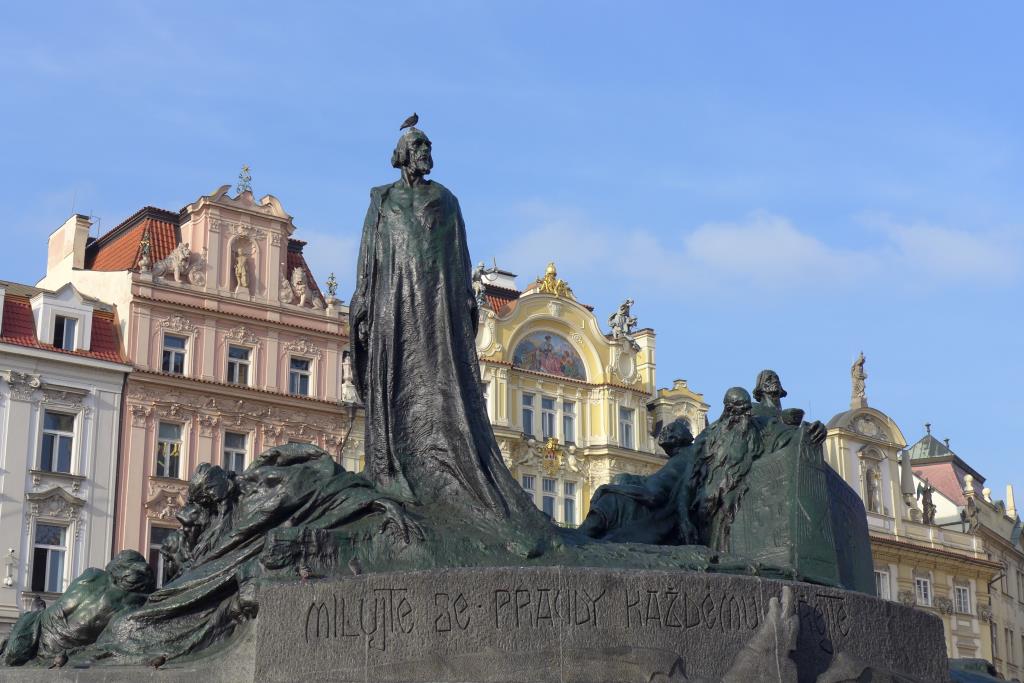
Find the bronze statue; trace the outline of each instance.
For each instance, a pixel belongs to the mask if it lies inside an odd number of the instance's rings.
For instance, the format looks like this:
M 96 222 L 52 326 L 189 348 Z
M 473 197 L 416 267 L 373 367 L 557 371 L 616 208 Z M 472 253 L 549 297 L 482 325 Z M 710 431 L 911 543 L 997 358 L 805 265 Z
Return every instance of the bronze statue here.
M 352 349 L 356 386 L 365 406 L 366 475 L 380 487 L 405 501 L 472 508 L 477 513 L 500 519 L 515 517 L 536 523 L 538 512 L 506 469 L 491 429 L 479 388 L 481 380 L 474 346 L 479 314 L 471 282 L 472 267 L 459 202 L 442 184 L 426 179 L 433 166 L 431 141 L 414 126 L 401 136 L 392 156 L 392 165 L 401 171 L 400 181 L 373 189 L 364 225 L 357 268 L 356 290 L 351 299 Z
M 45 609 L 27 612 L 20 617 L 13 627 L 2 653 L 4 666 L 18 666 L 32 659 L 52 660 L 70 650 L 93 643 L 114 616 L 127 608 L 140 606 L 154 589 L 154 576 L 146 560 L 137 551 L 125 550 L 116 555 L 103 570 L 91 567 L 77 577 L 58 599 Z

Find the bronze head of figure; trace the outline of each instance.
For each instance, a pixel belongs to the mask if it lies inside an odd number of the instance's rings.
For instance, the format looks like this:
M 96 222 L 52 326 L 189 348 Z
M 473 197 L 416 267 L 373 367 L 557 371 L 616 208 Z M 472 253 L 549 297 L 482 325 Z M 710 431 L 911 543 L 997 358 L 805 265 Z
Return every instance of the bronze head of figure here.
M 682 418 L 678 418 L 662 428 L 661 432 L 658 435 L 658 445 L 671 457 L 677 455 L 680 451 L 693 443 L 694 439 L 687 421 Z
M 758 375 L 755 387 L 753 391 L 753 398 L 759 402 L 766 402 L 777 408 L 781 408 L 781 399 L 787 396 L 787 393 L 782 386 L 778 375 L 775 371 L 768 369 L 764 369 Z
M 423 177 L 430 173 L 433 166 L 432 153 L 432 144 L 428 137 L 420 129 L 411 128 L 401 136 L 392 155 L 391 162 L 393 167 L 401 170 L 403 179 L 410 185 L 420 183 Z

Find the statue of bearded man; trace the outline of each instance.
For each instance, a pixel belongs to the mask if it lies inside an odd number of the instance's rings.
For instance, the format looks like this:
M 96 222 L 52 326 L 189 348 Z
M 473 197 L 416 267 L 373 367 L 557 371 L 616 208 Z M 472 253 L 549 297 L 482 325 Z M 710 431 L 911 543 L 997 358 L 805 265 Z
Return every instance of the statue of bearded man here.
M 747 478 L 754 460 L 764 452 L 761 423 L 752 415 L 751 395 L 742 387 L 732 387 L 725 393 L 722 417 L 707 428 L 694 471 L 696 493 L 692 517 L 698 524 L 701 542 L 715 550 L 728 550 L 730 530 L 741 500 L 748 488 Z
M 462 214 L 457 198 L 442 185 L 426 178 L 433 166 L 431 142 L 422 131 L 412 127 L 400 138 L 392 156 L 392 165 L 402 172 L 399 181 L 371 189 L 371 200 L 364 224 L 357 266 L 356 290 L 351 299 L 352 351 L 355 384 L 365 406 L 366 475 L 383 491 L 401 500 L 429 505 L 453 506 L 497 521 L 513 518 L 538 524 L 542 517 L 514 480 L 503 461 L 485 411 L 475 341 L 478 322 L 477 301 L 472 288 L 472 268 Z

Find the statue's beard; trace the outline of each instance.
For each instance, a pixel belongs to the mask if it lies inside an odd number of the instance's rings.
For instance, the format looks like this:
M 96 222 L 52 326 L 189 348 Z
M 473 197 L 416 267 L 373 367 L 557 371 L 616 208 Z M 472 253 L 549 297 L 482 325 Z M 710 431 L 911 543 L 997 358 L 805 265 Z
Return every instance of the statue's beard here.
M 414 175 L 424 176 L 430 173 L 432 169 L 433 163 L 431 155 L 428 154 L 415 157 L 410 160 L 409 171 Z
M 744 410 L 730 411 L 726 417 L 725 427 L 727 431 L 732 431 L 739 426 L 739 431 L 746 432 L 750 423 L 750 410 L 742 409 Z

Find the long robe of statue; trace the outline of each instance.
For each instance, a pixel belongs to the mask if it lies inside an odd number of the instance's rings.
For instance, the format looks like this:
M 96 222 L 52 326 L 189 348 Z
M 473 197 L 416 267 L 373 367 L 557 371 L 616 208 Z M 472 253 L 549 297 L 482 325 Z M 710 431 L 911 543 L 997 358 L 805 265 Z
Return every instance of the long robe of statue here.
M 364 400 L 366 432 L 365 451 L 367 476 L 384 490 L 402 499 L 425 505 L 446 504 L 473 507 L 496 516 L 536 520 L 539 514 L 505 467 L 486 414 L 475 347 L 478 312 L 471 281 L 472 268 L 462 214 L 456 197 L 439 183 L 422 178 L 431 168 L 430 141 L 415 127 L 404 134 L 393 157 L 393 165 L 403 169 L 403 178 L 393 184 L 373 188 L 362 234 L 356 288 L 350 307 L 356 385 Z

